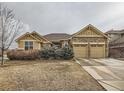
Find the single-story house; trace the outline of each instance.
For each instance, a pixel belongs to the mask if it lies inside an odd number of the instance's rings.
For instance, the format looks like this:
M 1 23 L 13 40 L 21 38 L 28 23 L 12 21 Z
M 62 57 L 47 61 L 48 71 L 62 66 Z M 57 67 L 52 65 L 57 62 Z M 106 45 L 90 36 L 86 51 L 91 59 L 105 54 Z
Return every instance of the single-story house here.
M 42 36 L 36 32 L 29 33 L 29 32 L 23 35 L 16 39 L 17 43 L 18 43 L 18 47 L 21 49 L 29 50 L 30 49 L 40 49 L 45 46 L 50 47 L 54 45 L 60 47 L 64 47 L 62 46 L 68 45 L 72 47 L 74 52 L 75 57 L 88 58 L 103 58 L 108 56 L 108 36 L 106 35 L 95 27 L 92 25 L 90 24 L 88 25 L 79 31 L 71 35 L 64 33 L 55 33 L 49 34 Z
M 106 36 L 107 34 L 110 38 L 109 47 L 109 56 L 112 57 L 119 57 L 117 58 L 122 57 L 124 57 L 124 30 L 123 29 L 121 30 L 111 30 L 106 32 Z
M 88 25 L 79 31 L 73 34 L 71 38 L 71 40 L 74 52 L 75 57 L 88 58 L 103 58 L 108 56 L 108 36 L 105 35 L 105 34 L 95 27 L 92 25 L 90 24 Z
M 112 42 L 120 38 L 124 37 L 124 29 L 120 30 L 112 30 L 114 29 L 107 31 L 105 34 L 110 37 L 109 43 L 110 42 Z

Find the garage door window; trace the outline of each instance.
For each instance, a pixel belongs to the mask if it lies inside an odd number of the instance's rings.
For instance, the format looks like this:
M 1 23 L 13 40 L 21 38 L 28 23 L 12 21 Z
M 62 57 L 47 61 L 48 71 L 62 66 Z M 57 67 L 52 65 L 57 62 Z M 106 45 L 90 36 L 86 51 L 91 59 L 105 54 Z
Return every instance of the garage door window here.
M 88 45 L 82 44 L 75 44 L 74 47 L 86 47 Z
M 97 47 L 97 45 L 93 44 L 95 45 L 91 45 L 91 47 Z
M 88 45 L 83 45 L 85 44 L 81 45 L 81 47 L 86 47 Z
M 96 45 L 99 47 L 103 47 L 103 45 Z
M 79 47 L 79 45 L 77 44 L 75 44 L 74 47 Z
M 103 47 L 103 45 L 97 44 L 98 45 L 94 44 L 90 46 L 93 47 Z

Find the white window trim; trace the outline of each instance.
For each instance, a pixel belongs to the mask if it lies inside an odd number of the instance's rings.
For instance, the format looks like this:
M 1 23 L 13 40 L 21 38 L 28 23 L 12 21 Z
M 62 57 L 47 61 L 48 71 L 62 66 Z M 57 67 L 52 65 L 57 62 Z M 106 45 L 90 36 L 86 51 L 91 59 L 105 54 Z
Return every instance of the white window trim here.
M 30 42 L 34 43 L 35 42 L 31 41 L 28 40 L 24 42 L 24 50 L 26 46 L 25 42 Z M 32 45 L 32 46 L 34 50 L 34 45 Z M 29 50 L 29 47 L 28 48 Z

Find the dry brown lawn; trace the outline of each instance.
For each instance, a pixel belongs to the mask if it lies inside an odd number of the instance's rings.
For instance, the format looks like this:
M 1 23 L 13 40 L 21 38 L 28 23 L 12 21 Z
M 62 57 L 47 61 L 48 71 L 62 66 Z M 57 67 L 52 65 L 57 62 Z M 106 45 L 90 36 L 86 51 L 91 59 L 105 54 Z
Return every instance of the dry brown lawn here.
M 70 91 L 77 90 L 105 90 L 104 88 L 99 85 L 95 79 L 94 79 L 76 63 L 74 61 L 70 60 L 69 61 L 59 60 L 39 60 L 35 61 L 11 61 L 7 62 L 4 66 L 0 67 L 0 90 L 40 90 L 44 91 L 53 90 L 66 90 Z

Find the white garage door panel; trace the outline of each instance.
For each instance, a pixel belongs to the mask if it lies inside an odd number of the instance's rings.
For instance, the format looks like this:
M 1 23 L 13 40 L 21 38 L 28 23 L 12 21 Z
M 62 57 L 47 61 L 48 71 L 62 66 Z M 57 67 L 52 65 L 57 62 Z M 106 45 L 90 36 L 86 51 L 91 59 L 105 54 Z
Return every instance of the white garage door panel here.
M 82 57 L 87 57 L 87 45 L 82 45 L 78 44 L 80 45 L 74 45 L 73 48 L 75 57 L 79 57 L 77 58 Z

